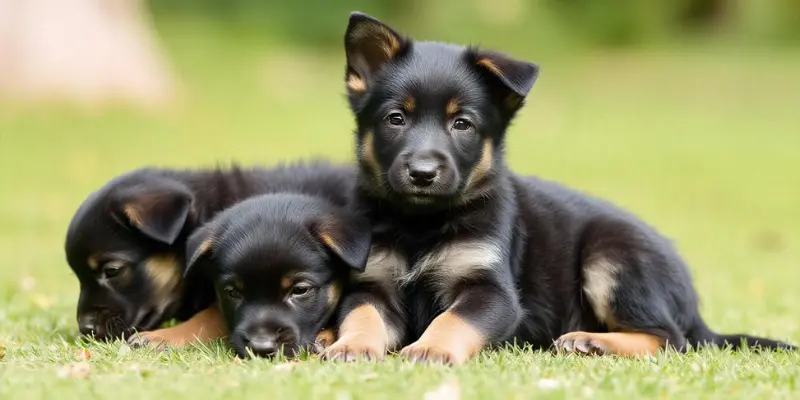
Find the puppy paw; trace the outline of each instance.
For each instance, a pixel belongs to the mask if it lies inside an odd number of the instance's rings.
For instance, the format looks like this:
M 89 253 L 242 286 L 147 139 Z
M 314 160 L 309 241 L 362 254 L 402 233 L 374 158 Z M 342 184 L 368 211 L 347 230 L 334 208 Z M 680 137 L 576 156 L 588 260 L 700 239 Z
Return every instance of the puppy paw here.
M 322 329 L 316 337 L 313 348 L 316 353 L 321 354 L 330 346 L 335 342 L 336 336 L 335 332 L 331 329 Z
M 448 365 L 460 365 L 467 361 L 470 356 L 462 354 L 454 349 L 439 344 L 417 341 L 399 351 L 401 356 L 413 362 L 420 363 L 432 363 Z
M 608 349 L 606 345 L 599 335 L 587 332 L 579 331 L 564 334 L 555 341 L 555 347 L 556 351 L 561 352 L 591 355 L 603 355 L 607 353 Z
M 129 346 L 133 348 L 140 348 L 149 347 L 164 350 L 169 344 L 155 331 L 150 331 L 148 332 L 138 332 L 128 337 L 126 341 Z
M 383 359 L 386 353 L 386 346 L 375 342 L 371 343 L 367 340 L 356 338 L 351 339 L 341 338 L 324 351 L 323 358 L 332 361 L 338 361 L 351 362 L 359 360 L 368 360 L 375 361 Z

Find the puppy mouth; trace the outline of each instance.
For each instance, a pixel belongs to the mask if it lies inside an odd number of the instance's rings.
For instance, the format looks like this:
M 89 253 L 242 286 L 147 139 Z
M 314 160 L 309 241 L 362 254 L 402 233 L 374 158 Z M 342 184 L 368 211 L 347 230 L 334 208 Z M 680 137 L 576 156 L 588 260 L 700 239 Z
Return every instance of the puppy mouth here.
M 131 330 L 142 331 L 148 331 L 156 328 L 164 321 L 162 321 L 164 313 L 159 311 L 159 308 L 154 307 L 139 310 L 134 321 L 130 324 Z

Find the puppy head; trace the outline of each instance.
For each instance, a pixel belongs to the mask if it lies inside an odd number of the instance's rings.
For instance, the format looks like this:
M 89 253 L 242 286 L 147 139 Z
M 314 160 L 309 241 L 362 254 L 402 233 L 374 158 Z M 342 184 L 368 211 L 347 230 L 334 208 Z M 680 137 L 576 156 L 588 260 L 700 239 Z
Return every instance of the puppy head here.
M 182 289 L 183 256 L 186 234 L 195 223 L 192 209 L 193 195 L 186 186 L 164 176 L 159 171 L 143 169 L 118 177 L 88 197 L 79 208 L 69 225 L 65 246 L 67 261 L 80 282 L 80 295 L 77 312 L 80 332 L 101 339 L 113 339 L 137 330 L 149 330 L 158 326 L 175 311 Z
M 521 107 L 538 74 L 538 66 L 499 53 L 454 45 L 431 42 L 417 42 L 402 36 L 386 25 L 364 14 L 352 13 L 345 36 L 346 66 L 346 83 L 350 105 L 358 124 L 358 158 L 367 184 L 377 193 L 406 205 L 418 204 L 428 208 L 468 200 L 485 192 L 500 162 L 504 132 L 515 114 Z
M 248 200 L 228 209 L 191 235 L 187 245 L 187 252 L 190 256 L 187 274 L 200 270 L 212 280 L 230 332 L 229 339 L 236 352 L 242 356 L 248 355 L 248 350 L 259 356 L 271 356 L 281 353 L 289 357 L 313 344 L 316 335 L 330 318 L 337 305 L 345 279 L 353 270 L 364 271 L 371 240 L 369 223 L 361 216 L 336 208 L 317 198 L 288 194 L 271 194 Z

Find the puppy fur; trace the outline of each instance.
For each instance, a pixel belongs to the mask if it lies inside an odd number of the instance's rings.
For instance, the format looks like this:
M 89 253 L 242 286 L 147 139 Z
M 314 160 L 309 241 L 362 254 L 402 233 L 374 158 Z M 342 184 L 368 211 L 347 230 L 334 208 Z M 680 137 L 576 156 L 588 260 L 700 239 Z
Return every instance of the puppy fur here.
M 412 360 L 462 363 L 487 346 L 512 342 L 573 352 L 627 355 L 651 354 L 667 346 L 679 349 L 708 344 L 790 349 L 786 343 L 745 335 L 719 335 L 710 330 L 699 316 L 697 295 L 686 265 L 668 240 L 635 216 L 604 201 L 540 178 L 519 176 L 508 170 L 503 155 L 505 132 L 538 76 L 538 66 L 492 51 L 433 42 L 413 41 L 372 17 L 353 12 L 345 35 L 346 65 L 345 77 L 349 102 L 357 123 L 357 157 L 360 165 L 358 204 L 373 225 L 373 250 L 364 273 L 355 276 L 341 307 L 339 339 L 325 353 L 331 359 L 380 358 L 390 349 L 403 347 L 400 354 Z
M 363 272 L 370 249 L 370 224 L 366 219 L 323 198 L 288 193 L 258 196 L 240 203 L 221 213 L 189 237 L 187 251 L 189 255 L 188 272 L 199 270 L 213 283 L 228 330 L 231 345 L 240 356 L 244 357 L 251 353 L 258 356 L 272 356 L 279 354 L 292 357 L 314 346 L 317 333 L 328 324 L 339 302 L 343 287 L 351 271 Z
M 209 307 L 215 298 L 210 282 L 193 277 L 183 280 L 186 240 L 193 231 L 225 208 L 254 195 L 290 190 L 320 197 L 334 204 L 344 205 L 351 196 L 356 176 L 356 169 L 319 161 L 278 166 L 273 168 L 190 170 L 143 168 L 121 175 L 90 195 L 79 207 L 68 228 L 65 250 L 68 263 L 80 282 L 80 295 L 77 312 L 80 331 L 101 340 L 130 336 L 135 331 L 148 331 L 173 318 L 184 320 Z M 173 329 L 160 332 L 159 339 L 178 344 L 184 342 L 188 333 L 197 329 Z M 214 311 L 199 314 L 195 326 L 209 325 L 204 337 L 220 336 L 214 329 Z

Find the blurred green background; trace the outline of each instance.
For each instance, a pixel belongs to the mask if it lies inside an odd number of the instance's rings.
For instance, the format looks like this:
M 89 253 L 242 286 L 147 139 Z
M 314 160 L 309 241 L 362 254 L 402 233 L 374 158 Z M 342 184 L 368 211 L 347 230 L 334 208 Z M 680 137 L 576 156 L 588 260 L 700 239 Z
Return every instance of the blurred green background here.
M 342 161 L 352 160 L 353 124 L 344 100 L 342 38 L 349 10 L 364 10 L 415 37 L 489 46 L 541 64 L 542 74 L 509 135 L 507 152 L 512 168 L 521 173 L 541 175 L 604 196 L 636 212 L 673 238 L 690 263 L 712 327 L 800 340 L 800 117 L 800 3 L 795 0 L 514 0 L 368 1 L 154 0 L 149 3 L 155 35 L 177 84 L 178 98 L 164 107 L 144 109 L 113 104 L 93 108 L 61 102 L 34 103 L 7 96 L 0 100 L 0 340 L 11 345 L 37 345 L 75 334 L 74 309 L 79 289 L 63 258 L 63 239 L 70 216 L 88 193 L 119 173 L 143 165 L 207 167 L 232 162 L 264 164 L 310 156 L 323 156 Z

